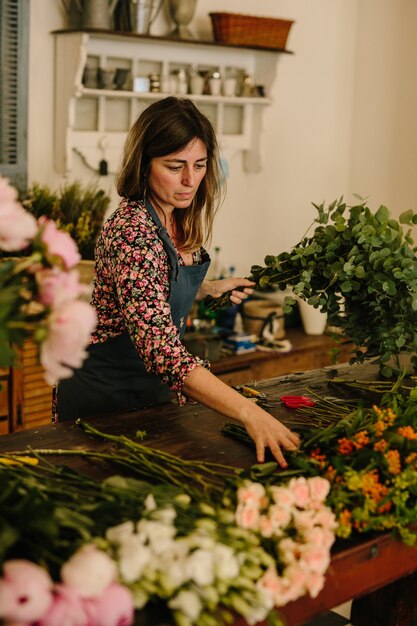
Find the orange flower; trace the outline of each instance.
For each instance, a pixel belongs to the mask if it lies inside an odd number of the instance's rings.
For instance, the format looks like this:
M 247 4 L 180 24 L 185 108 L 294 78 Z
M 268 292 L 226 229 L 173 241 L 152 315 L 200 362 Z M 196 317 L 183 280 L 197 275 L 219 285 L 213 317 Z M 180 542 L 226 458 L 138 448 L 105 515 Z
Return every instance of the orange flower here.
M 364 431 L 360 431 L 354 435 L 353 440 L 353 445 L 354 445 L 356 449 L 360 449 L 364 447 L 369 444 L 370 440 L 368 434 L 366 430 L 362 430 Z
M 411 453 L 405 458 L 405 464 L 407 465 L 411 465 L 417 467 L 417 453 L 415 452 Z
M 384 452 L 386 449 L 388 445 L 387 441 L 384 439 L 380 439 L 379 441 L 374 444 L 373 448 L 375 451 Z
M 390 407 L 386 409 L 381 410 L 375 405 L 372 406 L 373 410 L 377 415 L 379 419 L 377 421 L 374 428 L 375 429 L 375 433 L 377 437 L 381 437 L 385 429 L 393 424 L 395 420 L 396 416 Z
M 411 427 L 413 426 L 402 426 L 404 427 L 399 427 L 397 430 L 398 434 L 402 435 L 405 438 L 411 440 L 416 440 L 417 438 L 417 432 Z
M 333 482 L 333 479 L 334 481 L 336 475 L 336 471 L 334 467 L 330 465 L 329 465 L 324 475 L 324 476 L 329 482 Z
M 344 509 L 340 512 L 339 517 L 339 524 L 342 526 L 347 527 L 351 527 L 351 521 L 352 513 L 348 509 Z
M 327 460 L 325 454 L 322 454 L 319 448 L 317 448 L 310 452 L 310 458 L 311 458 L 317 461 L 322 469 L 324 468 Z
M 354 449 L 354 445 L 352 441 L 346 438 L 342 438 L 337 440 L 339 445 L 338 450 L 339 454 L 345 455 L 349 455 Z
M 391 506 L 391 502 L 386 502 L 385 504 L 378 506 L 381 500 L 387 495 L 389 491 L 387 487 L 379 482 L 379 476 L 377 470 L 373 470 L 364 474 L 362 482 L 362 492 L 370 500 L 370 510 L 380 513 L 390 510 Z
M 401 461 L 400 454 L 398 450 L 388 450 L 388 452 L 384 455 L 388 465 L 388 470 L 391 474 L 396 475 L 401 472 Z

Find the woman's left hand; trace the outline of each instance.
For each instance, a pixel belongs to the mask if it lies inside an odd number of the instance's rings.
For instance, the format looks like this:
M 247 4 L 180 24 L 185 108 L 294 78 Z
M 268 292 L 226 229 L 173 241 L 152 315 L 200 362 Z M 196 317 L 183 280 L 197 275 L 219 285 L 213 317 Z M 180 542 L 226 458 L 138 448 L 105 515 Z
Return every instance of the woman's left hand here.
M 230 300 L 232 304 L 238 305 L 252 294 L 254 290 L 255 283 L 245 278 L 224 278 L 226 279 L 214 280 L 207 280 L 203 281 L 198 294 L 202 299 L 209 295 L 214 298 L 220 298 L 225 292 L 230 292 Z

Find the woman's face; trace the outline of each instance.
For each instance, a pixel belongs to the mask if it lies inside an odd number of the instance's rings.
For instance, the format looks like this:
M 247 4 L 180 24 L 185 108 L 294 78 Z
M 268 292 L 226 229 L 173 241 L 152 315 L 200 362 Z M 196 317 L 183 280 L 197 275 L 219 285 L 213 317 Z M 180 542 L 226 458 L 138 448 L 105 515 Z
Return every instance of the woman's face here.
M 162 209 L 187 208 L 191 203 L 206 172 L 207 166 L 207 148 L 201 139 L 195 138 L 183 149 L 175 153 L 152 159 L 148 176 L 148 185 L 151 195 Z

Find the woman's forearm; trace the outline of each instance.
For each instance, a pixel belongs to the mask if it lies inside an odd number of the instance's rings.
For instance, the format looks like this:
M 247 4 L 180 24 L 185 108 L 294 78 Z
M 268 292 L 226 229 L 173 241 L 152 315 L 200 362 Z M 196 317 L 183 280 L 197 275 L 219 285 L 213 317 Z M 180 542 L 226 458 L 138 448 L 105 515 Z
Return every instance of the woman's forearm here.
M 280 446 L 286 449 L 296 449 L 299 444 L 299 437 L 271 415 L 227 385 L 203 367 L 198 366 L 190 372 L 185 380 L 183 390 L 185 394 L 228 418 L 236 419 L 241 422 L 256 445 L 257 457 L 258 462 L 263 462 L 265 458 L 265 448 L 269 447 L 277 462 L 283 467 L 287 466 Z

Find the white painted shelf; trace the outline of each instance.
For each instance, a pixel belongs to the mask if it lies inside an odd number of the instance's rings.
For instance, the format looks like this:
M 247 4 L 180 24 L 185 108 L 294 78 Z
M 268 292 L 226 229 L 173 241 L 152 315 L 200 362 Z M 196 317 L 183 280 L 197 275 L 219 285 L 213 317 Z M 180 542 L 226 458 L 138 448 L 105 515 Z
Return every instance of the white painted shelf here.
M 269 93 L 276 74 L 277 53 L 288 51 L 231 46 L 209 42 L 188 41 L 107 31 L 55 31 L 55 136 L 55 167 L 59 173 L 67 174 L 71 171 L 74 152 L 79 154 L 89 167 L 97 171 L 100 160 L 105 159 L 112 174 L 118 169 L 127 132 L 142 110 L 151 102 L 172 94 L 166 93 L 137 92 L 130 89 L 111 89 L 87 88 L 83 83 L 85 66 L 113 70 L 117 68 L 128 69 L 130 78 L 156 73 L 163 76 L 181 68 L 189 69 L 195 65 L 202 71 L 218 70 L 223 77 L 229 73 L 247 74 L 253 77 L 255 84 L 263 86 L 265 97 L 196 95 L 186 94 L 209 118 L 215 127 L 221 151 L 225 154 L 236 151 L 243 151 L 245 168 L 252 171 L 260 168 L 259 146 L 262 129 L 262 113 L 265 107 L 271 104 Z

